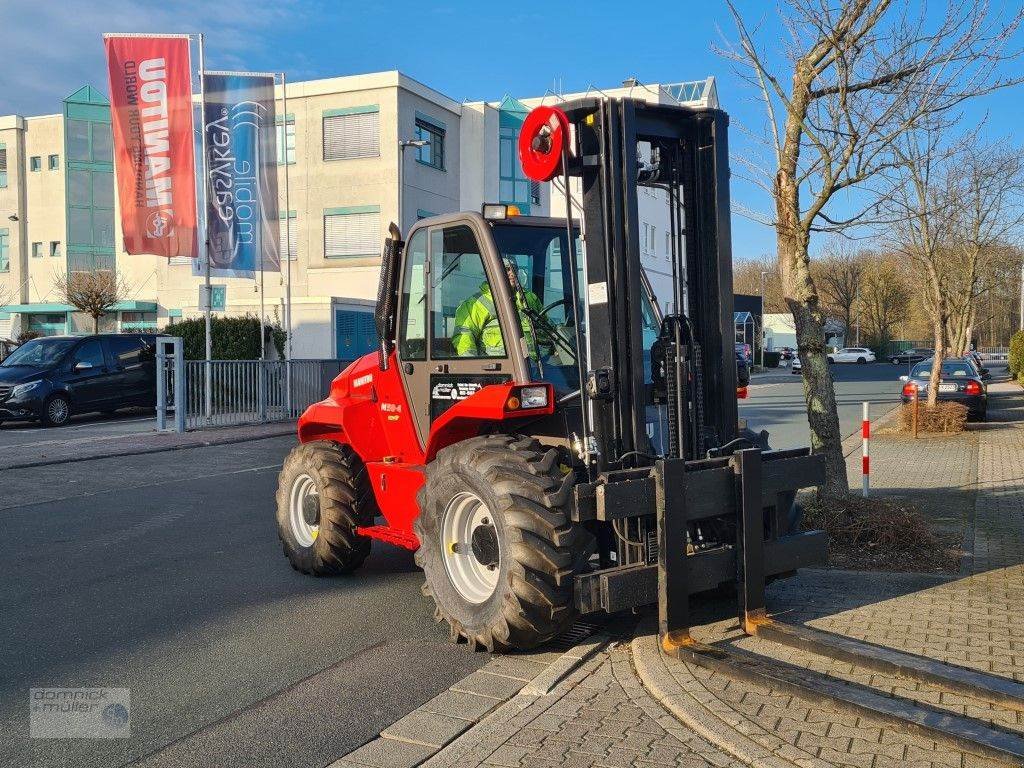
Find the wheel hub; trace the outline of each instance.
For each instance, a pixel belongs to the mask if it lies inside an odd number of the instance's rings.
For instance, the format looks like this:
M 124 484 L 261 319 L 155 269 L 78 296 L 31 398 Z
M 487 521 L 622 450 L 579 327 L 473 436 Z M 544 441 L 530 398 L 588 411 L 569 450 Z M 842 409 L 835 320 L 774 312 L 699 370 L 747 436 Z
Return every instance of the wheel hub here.
M 316 483 L 309 474 L 300 474 L 293 480 L 289 495 L 289 520 L 292 533 L 298 545 L 302 547 L 312 547 L 319 534 L 320 510 L 319 496 Z
M 442 552 L 446 570 L 451 583 L 463 598 L 472 603 L 477 604 L 484 602 L 493 595 L 499 583 L 501 555 L 500 540 L 490 512 L 485 503 L 476 495 L 468 491 L 456 494 L 446 506 L 442 516 L 440 531 Z

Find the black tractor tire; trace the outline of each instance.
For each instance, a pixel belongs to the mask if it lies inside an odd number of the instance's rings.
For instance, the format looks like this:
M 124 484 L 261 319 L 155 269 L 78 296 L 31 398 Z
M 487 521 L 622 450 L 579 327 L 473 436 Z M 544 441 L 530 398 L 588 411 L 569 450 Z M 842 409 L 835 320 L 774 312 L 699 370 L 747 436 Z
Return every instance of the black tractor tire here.
M 44 402 L 40 419 L 45 426 L 50 427 L 58 427 L 67 424 L 70 418 L 71 412 L 70 402 L 66 396 L 62 394 L 52 395 Z M 63 408 L 57 407 L 58 403 L 63 403 Z
M 285 555 L 295 570 L 314 576 L 325 576 L 350 573 L 361 565 L 370 552 L 370 539 L 355 532 L 356 526 L 371 526 L 377 509 L 364 464 L 350 446 L 325 441 L 315 441 L 297 446 L 287 456 L 280 473 L 276 500 L 278 532 Z M 313 481 L 319 501 L 319 523 L 317 533 L 311 543 L 299 540 L 291 520 L 291 494 L 296 483 L 303 482 L 306 477 Z
M 570 521 L 574 475 L 563 470 L 557 449 L 545 448 L 534 438 L 505 435 L 473 437 L 439 451 L 435 460 L 426 466 L 426 479 L 418 497 L 420 513 L 413 526 L 421 544 L 414 558 L 425 574 L 423 593 L 435 601 L 435 620 L 447 622 L 453 643 L 465 639 L 473 648 L 497 651 L 534 648 L 567 630 L 576 616 L 574 604 L 574 576 L 586 570 L 596 542 L 590 531 Z M 469 493 L 486 506 L 498 545 L 496 560 L 497 582 L 489 596 L 473 603 L 456 587 L 449 574 L 443 547 L 453 547 L 453 542 L 442 542 L 443 521 L 450 502 Z

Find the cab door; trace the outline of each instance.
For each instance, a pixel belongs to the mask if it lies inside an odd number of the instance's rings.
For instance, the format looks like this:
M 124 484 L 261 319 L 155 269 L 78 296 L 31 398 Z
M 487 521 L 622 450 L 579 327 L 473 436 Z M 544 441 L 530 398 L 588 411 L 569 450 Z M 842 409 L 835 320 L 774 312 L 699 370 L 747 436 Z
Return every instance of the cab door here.
M 421 445 L 426 445 L 432 423 L 452 406 L 487 385 L 522 378 L 524 365 L 521 352 L 521 333 L 500 308 L 509 305 L 509 289 L 496 252 L 481 220 L 461 219 L 423 228 L 414 233 L 406 250 L 399 329 L 399 356 L 405 385 Z

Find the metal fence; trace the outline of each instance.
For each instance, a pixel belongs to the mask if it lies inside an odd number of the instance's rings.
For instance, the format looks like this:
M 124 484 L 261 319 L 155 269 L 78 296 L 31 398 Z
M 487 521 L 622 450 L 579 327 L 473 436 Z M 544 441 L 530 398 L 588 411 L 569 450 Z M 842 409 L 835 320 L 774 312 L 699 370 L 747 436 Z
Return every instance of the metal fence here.
M 334 377 L 352 361 L 327 359 L 264 361 L 251 360 L 231 361 L 185 361 L 185 385 L 186 429 L 192 429 L 215 426 L 226 426 L 296 419 L 310 404 L 325 398 Z M 207 376 L 210 384 L 207 392 Z

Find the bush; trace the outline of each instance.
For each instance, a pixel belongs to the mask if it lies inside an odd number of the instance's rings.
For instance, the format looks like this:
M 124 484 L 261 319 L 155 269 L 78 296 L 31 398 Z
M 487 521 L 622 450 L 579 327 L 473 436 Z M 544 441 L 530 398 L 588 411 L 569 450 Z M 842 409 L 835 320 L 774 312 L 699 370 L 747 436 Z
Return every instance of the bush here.
M 1010 340 L 1008 359 L 1009 372 L 1011 377 L 1016 378 L 1020 373 L 1024 372 L 1024 330 L 1019 330 L 1013 334 Z
M 211 324 L 212 336 L 212 357 L 218 360 L 252 360 L 260 358 L 259 330 L 259 319 L 251 314 L 238 317 L 214 317 Z M 183 338 L 184 356 L 186 360 L 205 360 L 205 319 L 200 317 L 169 324 L 162 332 L 167 335 Z M 272 341 L 280 357 L 284 357 L 286 333 L 279 325 L 266 324 L 265 329 L 265 341 Z
M 15 341 L 20 345 L 28 341 L 41 337 L 42 333 L 35 331 L 22 331 L 17 337 Z
M 951 542 L 936 534 L 923 514 L 910 502 L 892 498 L 863 498 L 852 495 L 838 499 L 814 499 L 804 505 L 802 523 L 805 530 L 821 529 L 829 536 L 829 564 L 834 567 L 870 570 L 912 571 L 957 571 L 961 554 Z
M 937 402 L 935 408 L 929 408 L 923 400 L 919 403 L 918 420 L 918 431 L 926 433 L 958 433 L 963 431 L 967 421 L 968 413 L 967 407 L 959 403 L 951 402 Z M 913 415 L 913 402 L 902 406 L 899 415 L 899 424 L 900 432 L 912 433 Z
M 763 359 L 763 367 L 768 368 L 778 368 L 781 356 L 779 352 L 771 351 L 762 351 Z

